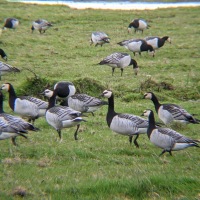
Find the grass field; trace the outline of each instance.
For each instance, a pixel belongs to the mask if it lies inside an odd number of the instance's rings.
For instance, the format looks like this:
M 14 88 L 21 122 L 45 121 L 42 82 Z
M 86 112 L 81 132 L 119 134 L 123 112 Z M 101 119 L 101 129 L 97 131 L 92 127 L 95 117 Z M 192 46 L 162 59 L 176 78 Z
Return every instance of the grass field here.
M 142 99 L 144 92 L 153 91 L 158 97 L 161 102 L 178 103 L 191 113 L 195 113 L 200 118 L 199 112 L 200 102 L 200 51 L 199 7 L 193 8 L 187 8 L 135 11 L 89 10 L 74 10 L 64 6 L 46 6 L 15 3 L 10 3 L 0 0 L 0 23 L 3 27 L 4 18 L 13 17 L 20 19 L 20 26 L 15 30 L 3 30 L 0 39 L 0 48 L 4 49 L 8 55 L 7 63 L 21 69 L 21 74 L 10 74 L 2 77 L 1 84 L 8 82 L 13 84 L 18 94 L 36 95 L 43 90 L 48 82 L 51 86 L 56 82 L 60 80 L 72 81 L 80 92 L 95 96 L 99 96 L 105 89 L 112 89 L 115 95 L 115 108 L 117 112 L 130 113 L 139 115 L 147 108 L 154 109 L 152 102 Z M 78 141 L 75 141 L 73 135 L 76 127 L 62 130 L 63 142 L 59 143 L 57 132 L 47 124 L 44 118 L 37 119 L 35 125 L 41 129 L 38 133 L 29 133 L 28 140 L 18 137 L 17 142 L 19 146 L 14 147 L 9 139 L 1 141 L 0 166 L 0 199 L 20 199 L 22 195 L 26 199 L 67 199 L 102 200 L 159 199 L 163 200 L 167 199 L 186 200 L 200 199 L 200 164 L 199 149 L 191 148 L 177 152 L 173 152 L 173 156 L 166 154 L 160 157 L 161 150 L 150 143 L 146 135 L 141 135 L 138 141 L 141 148 L 129 144 L 128 138 L 111 132 L 106 123 L 105 118 L 108 107 L 104 107 L 93 116 L 88 114 L 87 122 L 81 125 Z M 170 36 L 172 44 L 166 43 L 156 54 L 153 58 L 145 52 L 134 57 L 140 67 L 139 75 L 135 77 L 131 66 L 126 68 L 122 78 L 118 69 L 112 77 L 110 67 L 97 65 L 104 57 L 116 51 L 132 53 L 116 44 L 124 39 L 137 38 L 143 38 L 150 35 L 163 36 Z M 142 34 L 133 32 L 128 35 L 127 28 L 130 21 L 135 18 L 144 18 L 152 26 Z M 89 42 L 92 31 L 104 31 L 111 37 L 111 43 L 96 47 L 90 46 Z M 186 126 L 173 124 L 172 128 L 189 137 L 199 140 L 200 126 L 191 124 Z M 39 18 L 43 18 L 53 23 L 53 27 L 42 34 L 36 31 L 31 33 L 31 22 Z M 8 94 L 5 93 L 4 109 L 7 113 L 12 113 L 8 105 Z

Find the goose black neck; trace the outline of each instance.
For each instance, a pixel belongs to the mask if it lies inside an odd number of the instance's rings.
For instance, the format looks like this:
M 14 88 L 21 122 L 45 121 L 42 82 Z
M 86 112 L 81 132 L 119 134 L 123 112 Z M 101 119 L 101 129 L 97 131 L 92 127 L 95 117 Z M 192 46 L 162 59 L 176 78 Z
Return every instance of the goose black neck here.
M 14 106 L 15 108 L 14 104 L 15 106 L 15 101 L 17 97 L 17 96 L 14 89 L 12 85 L 10 85 L 10 87 L 8 91 L 9 93 L 9 103 L 10 107 L 14 112 Z
M 155 109 L 158 114 L 158 110 L 161 104 L 159 102 L 157 98 L 153 93 L 152 95 L 152 99 L 151 100 L 153 101 L 155 108 Z
M 49 104 L 47 110 L 55 106 L 56 102 L 56 95 L 58 94 L 54 93 L 53 92 L 53 96 L 49 98 Z
M 129 65 L 133 65 L 133 69 L 137 68 L 138 66 L 137 67 L 137 62 L 133 59 L 131 59 L 131 61 Z
M 0 113 L 4 113 L 3 106 L 3 96 L 1 92 L 0 94 Z
M 150 138 L 150 137 L 152 130 L 156 128 L 155 123 L 155 119 L 153 111 L 151 111 L 148 118 L 149 120 L 149 125 L 147 130 L 147 134 L 149 138 Z
M 116 115 L 116 112 L 114 110 L 114 97 L 113 93 L 109 99 L 108 97 L 108 107 L 107 118 L 106 116 L 108 126 L 110 127 L 110 125 L 114 116 Z

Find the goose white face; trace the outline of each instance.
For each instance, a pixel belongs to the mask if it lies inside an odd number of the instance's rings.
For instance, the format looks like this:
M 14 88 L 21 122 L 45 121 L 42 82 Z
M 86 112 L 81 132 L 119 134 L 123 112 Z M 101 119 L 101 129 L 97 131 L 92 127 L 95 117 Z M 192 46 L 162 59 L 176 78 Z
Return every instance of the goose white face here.
M 152 99 L 152 94 L 150 93 L 145 93 L 144 96 L 145 99 Z
M 169 38 L 167 40 L 171 45 L 171 39 Z
M 112 92 L 108 90 L 106 90 L 102 93 L 102 97 L 103 96 L 107 98 L 110 98 L 112 96 Z
M 44 92 L 44 96 L 45 96 L 49 98 L 53 96 L 53 91 L 52 91 L 48 89 L 47 88 Z
M 2 90 L 9 91 L 10 85 L 6 83 L 4 84 L 2 84 L 1 88 Z
M 143 115 L 144 116 L 148 117 L 150 115 L 151 111 L 152 110 L 144 110 Z

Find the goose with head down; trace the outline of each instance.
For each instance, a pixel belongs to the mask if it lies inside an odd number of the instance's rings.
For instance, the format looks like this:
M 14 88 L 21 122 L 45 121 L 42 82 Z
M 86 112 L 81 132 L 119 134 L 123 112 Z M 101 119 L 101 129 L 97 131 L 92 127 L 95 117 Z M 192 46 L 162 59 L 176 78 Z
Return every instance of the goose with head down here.
M 93 32 L 91 36 L 90 43 L 90 45 L 94 44 L 95 46 L 95 47 L 99 45 L 101 46 L 106 43 L 110 43 L 110 39 L 107 34 L 103 32 L 97 31 L 98 32 Z

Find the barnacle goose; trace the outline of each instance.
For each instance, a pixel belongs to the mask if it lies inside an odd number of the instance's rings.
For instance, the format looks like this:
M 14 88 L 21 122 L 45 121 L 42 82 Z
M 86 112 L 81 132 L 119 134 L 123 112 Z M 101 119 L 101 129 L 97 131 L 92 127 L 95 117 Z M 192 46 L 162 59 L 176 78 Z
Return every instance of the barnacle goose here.
M 100 65 L 108 65 L 112 67 L 112 75 L 114 74 L 115 68 L 120 68 L 121 72 L 121 76 L 122 76 L 124 68 L 128 66 L 133 65 L 133 69 L 136 76 L 137 75 L 139 68 L 136 61 L 130 57 L 132 56 L 128 55 L 130 54 L 117 52 L 115 53 L 114 53 L 108 56 L 102 60 L 99 64 Z
M 198 144 L 200 141 L 196 140 L 190 139 L 175 131 L 171 129 L 167 128 L 160 128 L 162 127 L 156 128 L 154 114 L 152 110 L 145 110 L 143 114 L 143 115 L 148 117 L 149 121 L 149 125 L 148 127 L 147 134 L 151 142 L 155 145 L 163 149 L 162 153 L 160 155 L 164 154 L 165 152 L 169 152 L 170 155 L 172 155 L 172 151 L 176 151 L 184 149 L 193 146 L 200 147 Z
M 166 125 L 171 123 L 173 122 L 190 123 L 196 124 L 199 123 L 200 120 L 196 119 L 189 113 L 186 110 L 175 104 L 160 104 L 157 98 L 153 92 L 147 92 L 149 93 L 145 93 L 144 96 L 145 99 L 150 99 L 154 103 L 155 109 L 158 115 L 158 116 Z
M 6 61 L 7 61 L 7 56 L 4 50 L 2 49 L 0 49 L 0 55 L 2 58 L 3 59 Z
M 161 38 L 162 37 L 153 36 L 149 36 L 151 37 L 146 37 L 145 40 L 148 44 L 152 46 L 154 50 L 159 48 L 163 46 L 165 43 L 165 41 L 169 41 L 167 42 L 171 43 L 171 40 L 169 36 L 165 36 Z
M 110 129 L 115 132 L 126 136 L 129 136 L 129 140 L 131 144 L 132 140 L 132 139 L 135 134 L 136 136 L 136 137 L 134 141 L 135 146 L 138 147 L 139 147 L 137 140 L 139 136 L 139 134 L 143 134 L 147 133 L 148 124 L 148 120 L 142 118 L 138 116 L 132 114 L 116 113 L 114 109 L 114 96 L 112 92 L 113 91 L 105 90 L 102 94 L 102 96 L 108 98 L 108 107 L 107 118 L 106 116 L 107 123 Z
M 32 32 L 35 30 L 37 30 L 41 33 L 39 34 L 44 33 L 45 33 L 45 32 L 48 28 L 52 26 L 52 24 L 46 20 L 42 19 L 38 19 L 38 20 L 32 22 L 32 27 L 31 28 Z
M 9 105 L 12 110 L 23 117 L 29 118 L 28 119 L 30 123 L 32 120 L 32 124 L 34 124 L 35 119 L 45 115 L 46 110 L 48 106 L 48 103 L 40 99 L 33 97 L 27 96 L 17 97 L 13 85 L 9 83 L 6 83 L 1 86 L 1 90 L 6 90 L 9 94 Z
M 108 105 L 108 103 L 99 99 L 95 97 L 90 96 L 86 94 L 74 94 L 64 101 L 60 103 L 62 104 L 60 105 L 67 106 L 68 106 L 73 109 L 82 113 L 86 112 L 87 113 L 92 113 L 93 117 L 94 116 L 94 112 L 101 108 L 104 105 Z
M 141 31 L 143 33 L 144 30 L 149 28 L 151 26 L 149 25 L 148 24 L 144 19 L 135 19 L 129 24 L 128 28 L 128 32 L 130 32 L 131 28 L 134 28 L 136 33 L 136 31 Z
M 0 79 L 1 81 L 1 76 L 7 74 L 8 73 L 19 72 L 21 71 L 17 68 L 7 64 L 8 63 L 1 62 L 0 60 Z
M 153 56 L 154 56 L 154 52 L 155 54 L 153 47 L 151 45 L 147 44 L 147 42 L 145 40 L 141 39 L 132 39 L 128 40 L 124 40 L 116 44 L 120 44 L 118 45 L 123 46 L 127 49 L 133 52 L 134 56 L 137 51 L 141 56 L 141 52 L 146 51 L 151 53 L 152 55 Z
M 5 22 L 3 28 L 7 28 L 14 29 L 19 25 L 19 20 L 15 18 L 8 18 L 4 20 L 6 21 Z
M 106 43 L 110 43 L 110 39 L 107 34 L 103 32 L 97 31 L 98 32 L 93 32 L 91 36 L 90 43 L 91 46 L 94 42 L 95 47 L 96 46 L 99 45 L 103 46 L 102 45 Z
M 56 96 L 57 95 L 56 91 L 52 91 L 47 89 L 43 92 L 43 95 L 49 98 L 49 103 L 48 108 L 45 115 L 46 119 L 46 120 L 50 126 L 51 125 L 54 129 L 55 128 L 58 133 L 60 140 L 62 140 L 61 135 L 61 131 L 63 128 L 67 128 L 75 126 L 77 126 L 77 128 L 74 134 L 75 141 L 76 140 L 78 140 L 78 132 L 80 125 L 81 122 L 85 121 L 81 116 L 81 112 L 77 111 L 74 110 L 69 107 L 65 106 L 55 106 Z

